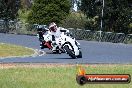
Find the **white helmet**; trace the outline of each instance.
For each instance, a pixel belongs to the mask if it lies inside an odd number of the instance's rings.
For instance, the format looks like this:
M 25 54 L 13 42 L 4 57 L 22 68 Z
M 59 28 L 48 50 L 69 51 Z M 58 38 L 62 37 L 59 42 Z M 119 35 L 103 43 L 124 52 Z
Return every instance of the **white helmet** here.
M 57 26 L 53 21 L 51 24 L 50 22 L 49 29 L 51 31 L 56 32 L 57 28 Z

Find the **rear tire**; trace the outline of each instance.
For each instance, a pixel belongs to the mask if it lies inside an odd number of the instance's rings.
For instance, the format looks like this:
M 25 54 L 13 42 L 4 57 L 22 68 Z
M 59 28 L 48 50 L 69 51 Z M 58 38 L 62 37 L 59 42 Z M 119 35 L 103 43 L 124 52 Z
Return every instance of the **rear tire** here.
M 44 48 L 43 44 L 40 44 L 40 48 L 43 49 L 44 49 Z
M 74 59 L 76 59 L 76 57 L 74 53 L 71 49 L 70 50 L 68 45 L 66 45 L 65 44 L 64 49 L 67 53 L 68 55 Z

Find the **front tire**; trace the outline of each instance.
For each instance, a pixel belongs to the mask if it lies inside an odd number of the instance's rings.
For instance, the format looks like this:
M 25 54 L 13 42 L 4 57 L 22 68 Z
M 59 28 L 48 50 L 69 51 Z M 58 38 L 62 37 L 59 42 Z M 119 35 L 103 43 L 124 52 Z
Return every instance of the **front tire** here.
M 78 54 L 77 58 L 82 58 L 82 53 L 79 49 L 79 56 Z
M 64 49 L 67 53 L 68 55 L 74 59 L 76 59 L 76 57 L 74 53 L 71 49 L 70 50 L 68 45 L 66 45 L 65 44 Z

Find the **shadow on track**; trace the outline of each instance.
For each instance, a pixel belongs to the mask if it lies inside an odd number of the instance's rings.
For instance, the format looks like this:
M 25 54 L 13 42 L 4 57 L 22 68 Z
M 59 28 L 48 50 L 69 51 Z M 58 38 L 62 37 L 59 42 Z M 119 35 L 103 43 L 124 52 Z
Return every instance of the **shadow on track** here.
M 54 56 L 50 56 L 52 57 L 47 59 L 72 59 L 74 60 L 74 59 L 64 53 L 60 54 L 56 53 L 52 53 L 51 51 L 47 51 L 45 52 L 48 56 L 48 54 L 51 55 L 55 55 L 59 56 L 54 58 Z M 63 57 L 64 54 L 64 58 Z M 66 55 L 66 56 L 65 57 L 65 55 Z
M 54 59 L 66 59 L 64 60 L 68 59 L 66 60 L 70 59 L 73 60 L 75 59 L 68 57 L 70 58 L 66 57 L 68 58 L 64 58 L 60 57 L 62 58 L 51 58 Z

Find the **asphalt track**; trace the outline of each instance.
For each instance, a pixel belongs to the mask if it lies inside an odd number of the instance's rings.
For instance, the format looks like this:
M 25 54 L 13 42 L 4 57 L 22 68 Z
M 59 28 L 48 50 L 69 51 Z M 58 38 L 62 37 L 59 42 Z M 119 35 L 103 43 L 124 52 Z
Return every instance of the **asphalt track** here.
M 77 59 L 72 59 L 66 54 L 46 54 L 43 56 L 30 57 L 18 58 L 8 58 L 0 59 L 0 63 L 55 63 L 72 64 L 80 63 L 89 64 L 123 64 L 132 64 L 132 45 L 130 44 L 111 43 L 105 42 L 86 41 L 82 40 L 77 40 L 80 42 L 81 46 L 82 54 L 83 54 L 83 58 Z M 40 49 L 39 46 L 39 42 L 37 37 L 35 36 L 20 35 L 8 34 L 4 34 L 0 33 L 0 42 L 14 44 L 28 47 L 36 49 Z M 48 52 L 50 51 L 46 49 L 43 51 Z

